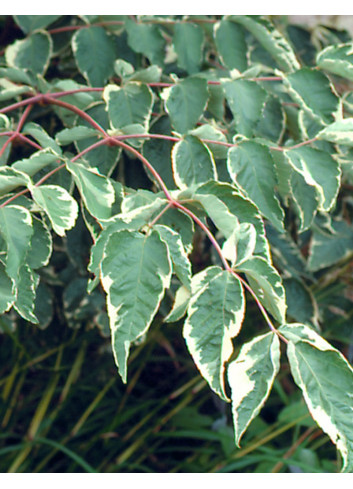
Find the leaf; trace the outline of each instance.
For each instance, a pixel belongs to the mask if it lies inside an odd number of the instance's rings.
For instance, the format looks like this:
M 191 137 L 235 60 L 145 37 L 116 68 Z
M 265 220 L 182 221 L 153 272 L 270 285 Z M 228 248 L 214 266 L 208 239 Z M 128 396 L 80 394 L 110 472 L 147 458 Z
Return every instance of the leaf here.
M 188 188 L 194 184 L 206 182 L 208 180 L 215 179 L 217 178 L 216 167 L 212 154 L 206 146 L 196 137 L 191 135 L 187 135 L 181 140 L 175 144 L 172 150 L 172 165 L 175 182 L 180 189 Z
M 289 341 L 287 353 L 293 378 L 302 391 L 306 403 L 312 416 L 317 423 L 337 447 L 343 458 L 343 472 L 353 472 L 353 428 L 349 421 L 352 417 L 353 409 L 353 370 L 343 355 L 313 330 L 307 326 L 299 323 L 295 323 L 281 326 L 279 330 Z
M 191 293 L 189 289 L 182 285 L 175 293 L 174 303 L 172 308 L 168 314 L 164 319 L 164 322 L 169 323 L 177 322 L 185 316 L 190 299 Z
M 204 36 L 202 28 L 198 25 L 190 22 L 180 22 L 175 24 L 173 39 L 174 48 L 177 55 L 177 62 L 178 66 L 190 74 L 198 72 L 201 64 L 202 56 L 202 51 L 204 40 Z
M 100 274 L 100 264 L 104 256 L 104 249 L 109 238 L 115 232 L 123 230 L 136 231 L 143 227 L 157 212 L 159 212 L 163 205 L 166 205 L 167 201 L 156 197 L 152 203 L 138 207 L 128 212 L 121 213 L 102 223 L 104 227 L 91 249 L 91 255 L 88 270 L 93 273 L 98 278 Z M 96 284 L 96 280 L 88 286 L 88 292 L 91 292 Z
M 6 268 L 3 262 L 0 259 L 0 314 L 7 312 L 11 307 L 15 299 L 15 290 L 13 281 L 11 280 L 6 272 Z
M 0 166 L 0 196 L 3 196 L 9 193 L 18 187 L 26 186 L 30 184 L 30 180 L 27 175 L 16 169 L 11 167 L 5 166 Z
M 328 46 L 324 49 L 318 53 L 316 60 L 317 66 L 323 69 L 340 76 L 348 79 L 353 80 L 353 43 L 346 43 L 344 44 L 337 44 Z
M 46 266 L 49 262 L 49 260 L 52 253 L 52 239 L 51 234 L 44 221 L 32 215 L 33 233 L 31 238 L 30 247 L 28 251 L 26 261 L 30 268 L 34 270 Z
M 31 177 L 44 168 L 60 161 L 57 154 L 53 153 L 52 148 L 47 148 L 33 153 L 29 158 L 25 158 L 17 161 L 12 165 L 11 169 L 16 170 L 25 174 Z
M 285 71 L 291 71 L 301 68 L 290 45 L 286 39 L 282 35 L 274 26 L 273 24 L 263 17 L 252 15 L 253 16 L 243 15 L 231 16 L 230 20 L 237 22 L 244 26 L 261 44 L 272 56 L 276 61 L 281 69 Z
M 116 58 L 115 47 L 112 38 L 106 32 L 103 27 L 97 26 L 91 26 L 84 29 L 80 29 L 73 35 L 71 43 L 74 56 L 79 70 L 91 86 L 98 87 L 104 86 L 107 80 L 113 73 L 114 62 Z
M 26 320 L 34 324 L 38 324 L 38 320 L 34 313 L 35 305 L 35 290 L 38 284 L 39 280 L 39 276 L 32 271 L 26 263 L 21 268 L 19 273 L 19 277 L 17 285 L 17 296 L 15 302 L 13 306 L 20 316 Z
M 25 124 L 22 132 L 27 135 L 27 134 L 33 137 L 42 147 L 46 149 L 51 148 L 53 152 L 58 155 L 62 155 L 62 151 L 60 147 L 53 138 L 51 138 L 43 128 L 43 127 L 36 123 L 33 122 L 29 122 Z
M 104 258 L 101 264 L 101 279 L 103 287 L 107 295 L 107 305 L 112 335 L 112 342 L 114 357 L 123 381 L 126 382 L 127 374 L 127 360 L 131 344 L 146 333 L 157 311 L 165 290 L 169 286 L 171 274 L 171 265 L 167 246 L 153 230 L 150 235 L 146 236 L 136 232 L 122 230 L 111 235 L 105 248 Z
M 240 440 L 245 431 L 253 419 L 258 415 L 269 395 L 275 378 L 280 368 L 280 343 L 276 334 L 271 332 L 264 335 L 258 336 L 251 341 L 243 345 L 237 358 L 228 365 L 228 381 L 231 387 L 232 410 L 236 445 L 240 448 Z
M 324 124 L 331 124 L 340 114 L 340 103 L 332 84 L 325 74 L 319 71 L 311 68 L 305 67 L 290 74 L 283 80 L 289 94 L 295 102 L 299 104 L 303 110 L 309 112 L 313 117 L 317 121 Z
M 286 292 L 287 304 L 287 315 L 296 321 L 308 324 L 318 329 L 318 307 L 314 297 L 309 287 L 301 280 L 294 278 L 284 278 L 283 283 Z
M 155 225 L 154 228 L 159 234 L 161 238 L 165 242 L 168 247 L 173 267 L 173 271 L 180 281 L 186 288 L 191 289 L 191 264 L 188 258 L 183 245 L 180 235 L 176 232 L 171 229 L 167 226 L 161 225 Z
M 251 287 L 262 304 L 274 317 L 279 323 L 284 323 L 286 314 L 286 303 L 285 292 L 281 278 L 276 269 L 262 257 L 258 256 L 253 256 L 252 258 L 240 264 L 236 269 L 237 272 L 244 272 L 248 279 Z
M 206 108 L 208 98 L 207 81 L 203 79 L 194 77 L 194 78 L 189 77 L 177 82 L 176 84 L 169 88 L 164 89 L 161 95 L 165 102 L 165 108 L 170 117 L 173 126 L 178 133 L 185 134 L 188 130 L 193 129 Z
M 208 147 L 212 154 L 214 159 L 222 159 L 227 157 L 228 149 L 227 140 L 223 132 L 216 127 L 210 124 L 202 124 L 202 125 L 190 131 L 188 133 L 197 137 Z M 225 145 L 211 142 L 212 141 L 217 141 L 221 143 L 225 143 Z
M 121 87 L 114 85 L 110 85 L 106 86 L 103 93 L 103 97 L 107 104 L 111 127 L 114 129 L 122 129 L 127 126 L 134 124 L 141 124 L 146 132 L 148 131 L 148 125 L 151 114 L 153 97 L 151 89 L 145 84 L 138 82 L 130 82 Z
M 242 286 L 239 280 L 232 274 L 217 267 L 211 267 L 212 275 L 207 277 L 211 269 L 207 269 L 192 278 L 192 295 L 188 307 L 187 318 L 184 324 L 183 333 L 190 353 L 196 365 L 205 379 L 213 390 L 224 400 L 228 400 L 225 390 L 224 378 L 225 366 L 233 352 L 232 340 L 240 331 L 244 315 L 245 304 Z
M 256 244 L 256 231 L 254 225 L 250 223 L 240 223 L 242 224 L 237 224 L 234 230 L 227 240 L 223 244 L 222 251 L 225 258 L 231 261 L 232 267 L 241 263 L 251 258 L 255 250 Z
M 49 34 L 44 31 L 38 31 L 31 34 L 25 39 L 15 41 L 15 42 L 6 48 L 5 55 L 6 61 L 8 66 L 25 70 L 29 70 L 34 74 L 39 74 L 43 75 L 46 71 L 49 65 L 50 58 L 52 54 L 52 40 Z
M 125 27 L 128 37 L 128 44 L 135 52 L 144 54 L 149 59 L 152 64 L 162 66 L 163 64 L 165 53 L 165 41 L 160 31 L 160 29 L 157 25 L 142 23 L 138 23 L 129 19 L 125 20 Z
M 222 81 L 221 84 L 224 90 L 228 104 L 233 115 L 237 132 L 247 137 L 252 137 L 256 128 L 256 125 L 260 119 L 265 103 L 268 94 L 254 81 L 239 79 L 228 81 Z
M 114 188 L 110 180 L 101 174 L 95 169 L 87 168 L 83 165 L 67 161 L 66 166 L 67 168 L 73 176 L 82 198 L 85 205 L 90 214 L 98 219 L 107 219 L 111 216 L 112 210 L 112 206 L 115 200 L 115 195 Z
M 284 213 L 274 192 L 276 184 L 276 178 L 273 161 L 270 152 L 267 147 L 253 141 L 243 141 L 236 146 L 230 149 L 228 153 L 228 169 L 231 176 L 236 185 L 243 189 L 248 197 L 255 203 L 263 215 L 268 218 L 275 227 L 279 230 L 283 230 L 283 223 Z
M 348 118 L 336 121 L 326 127 L 319 132 L 316 137 L 321 140 L 328 141 L 336 144 L 340 144 L 344 145 L 353 146 L 353 118 Z
M 270 256 L 269 245 L 265 235 L 264 223 L 255 205 L 248 199 L 239 193 L 233 185 L 225 183 L 211 181 L 198 187 L 192 198 L 202 203 L 205 209 L 218 228 L 224 235 L 227 239 L 231 235 L 236 225 L 236 219 L 241 223 L 250 223 L 254 225 L 256 232 L 256 246 L 254 252 L 255 254 L 263 256 L 266 260 L 271 261 Z
M 244 29 L 239 25 L 227 20 L 223 19 L 214 25 L 214 37 L 218 53 L 223 63 L 229 70 L 236 69 L 240 72 L 247 70 L 247 48 Z
M 299 228 L 299 233 L 311 227 L 314 218 L 317 212 L 318 204 L 318 196 L 315 188 L 306 184 L 303 176 L 299 173 L 293 171 L 290 182 L 291 192 L 291 196 L 293 199 L 294 205 L 297 211 L 300 223 Z
M 14 15 L 14 19 L 24 33 L 28 34 L 29 33 L 37 30 L 44 29 L 48 26 L 53 23 L 62 16 L 58 15 Z
M 329 153 L 308 146 L 304 146 L 284 152 L 293 168 L 302 175 L 306 183 L 314 187 L 317 193 L 318 199 L 318 209 L 326 211 L 330 210 L 335 203 L 340 186 L 340 178 L 341 172 L 338 164 Z
M 333 233 L 326 232 L 316 226 L 313 230 L 311 243 L 309 251 L 308 266 L 309 270 L 316 271 L 331 266 L 340 261 L 348 258 L 353 252 L 353 227 L 348 224 L 343 220 L 336 220 L 332 222 L 332 227 Z
M 7 253 L 5 261 L 7 275 L 16 281 L 18 277 L 19 271 L 25 260 L 30 244 L 33 231 L 32 220 L 31 213 L 24 207 L 16 205 L 7 205 L 7 206 L 0 208 L 0 234 L 5 241 L 7 249 Z
M 71 128 L 67 128 L 62 130 L 57 133 L 55 139 L 59 145 L 67 145 L 75 141 L 85 139 L 93 136 L 97 136 L 97 130 L 90 127 L 82 126 L 78 125 Z
M 34 186 L 30 189 L 33 198 L 37 205 L 47 214 L 55 232 L 60 236 L 64 236 L 66 231 L 72 228 L 75 224 L 78 213 L 78 204 L 68 192 L 62 187 L 55 185 L 42 185 L 38 187 Z

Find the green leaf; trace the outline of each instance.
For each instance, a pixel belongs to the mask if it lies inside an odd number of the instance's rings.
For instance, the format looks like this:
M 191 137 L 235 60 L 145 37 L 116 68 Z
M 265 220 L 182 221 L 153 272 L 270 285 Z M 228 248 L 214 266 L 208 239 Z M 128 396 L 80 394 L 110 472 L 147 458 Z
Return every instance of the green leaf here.
M 175 25 L 173 39 L 174 48 L 177 55 L 177 60 L 178 66 L 190 74 L 198 73 L 201 64 L 202 56 L 202 52 L 204 40 L 204 36 L 202 28 L 198 25 L 190 22 L 180 22 Z
M 138 23 L 129 19 L 125 20 L 125 27 L 128 37 L 128 44 L 135 52 L 144 54 L 149 59 L 151 63 L 162 66 L 163 64 L 165 53 L 165 41 L 160 31 L 160 28 L 156 25 L 144 23 Z
M 280 344 L 278 336 L 271 332 L 264 335 L 258 336 L 251 341 L 243 345 L 237 358 L 228 365 L 228 381 L 231 387 L 232 410 L 235 434 L 235 439 L 236 445 L 240 448 L 240 440 L 245 431 L 253 419 L 258 415 L 269 395 L 275 378 L 280 368 Z
M 276 269 L 262 257 L 258 256 L 253 256 L 253 257 L 237 266 L 237 272 L 244 272 L 248 279 L 251 287 L 262 304 L 274 317 L 279 323 L 284 323 L 286 314 L 286 303 L 285 292 L 281 278 Z
M 224 19 L 214 25 L 214 37 L 219 56 L 226 67 L 231 70 L 236 69 L 240 72 L 247 70 L 247 45 L 246 45 L 244 29 L 239 25 Z
M 30 248 L 29 248 L 26 261 L 30 268 L 34 270 L 42 267 L 48 265 L 50 257 L 52 253 L 52 239 L 51 234 L 44 221 L 32 215 L 33 233 L 31 239 Z
M 61 17 L 60 15 L 14 15 L 14 19 L 24 33 L 28 34 L 29 33 L 37 30 L 44 29 L 51 24 Z
M 340 144 L 344 145 L 353 146 L 353 118 L 348 118 L 336 121 L 326 127 L 318 133 L 316 137 L 321 140 L 328 141 L 336 144 Z
M 14 43 L 6 48 L 5 55 L 7 66 L 21 69 L 28 70 L 35 74 L 39 74 L 43 75 L 47 70 L 52 52 L 52 40 L 49 34 L 44 31 L 37 31 L 24 39 L 15 41 Z
M 270 152 L 267 147 L 253 141 L 243 141 L 236 146 L 230 149 L 228 153 L 228 169 L 231 176 L 236 185 L 243 189 L 248 197 L 255 203 L 263 215 L 270 220 L 273 225 L 279 230 L 283 230 L 283 223 L 284 213 L 274 192 L 276 184 L 276 178 L 273 159 Z
M 190 353 L 199 370 L 210 386 L 222 399 L 228 400 L 225 390 L 224 377 L 226 364 L 233 352 L 232 339 L 238 335 L 243 321 L 245 305 L 242 286 L 239 280 L 232 274 L 217 267 L 211 267 L 212 273 L 209 277 L 210 269 L 206 269 L 193 277 L 192 282 L 192 296 L 189 303 L 187 317 L 184 326 L 183 333 Z
M 110 180 L 106 177 L 100 174 L 97 169 L 86 168 L 84 165 L 67 161 L 66 164 L 67 168 L 73 176 L 82 198 L 85 205 L 90 214 L 98 219 L 107 219 L 111 217 L 112 207 L 115 200 L 115 195 L 114 188 Z
M 334 264 L 351 256 L 353 252 L 353 227 L 343 220 L 332 221 L 332 232 L 331 233 L 316 226 L 313 230 L 311 243 L 309 251 L 308 266 L 309 270 L 316 271 Z
M 0 196 L 3 196 L 9 193 L 18 187 L 26 186 L 30 184 L 30 180 L 27 175 L 16 169 L 11 167 L 5 166 L 0 166 Z
M 6 268 L 3 262 L 0 259 L 0 314 L 7 312 L 11 307 L 15 299 L 15 290 L 13 281 L 11 280 L 6 272 Z
M 175 144 L 172 150 L 172 165 L 175 182 L 180 189 L 184 189 L 189 187 L 194 184 L 206 182 L 206 181 L 217 178 L 216 168 L 212 154 L 206 146 L 196 137 L 191 135 L 187 135 L 180 141 Z
M 314 187 L 317 193 L 318 199 L 318 209 L 326 211 L 330 210 L 335 203 L 340 186 L 340 178 L 341 172 L 338 164 L 329 153 L 308 146 L 304 146 L 284 152 L 293 168 L 302 175 L 306 183 Z
M 73 36 L 71 43 L 74 56 L 79 70 L 91 86 L 100 87 L 104 86 L 107 80 L 113 73 L 114 62 L 116 58 L 115 47 L 112 38 L 106 32 L 103 27 L 97 26 L 91 26 L 87 28 L 78 30 Z
M 327 47 L 318 53 L 316 60 L 318 67 L 340 76 L 348 79 L 353 81 L 353 43 L 350 43 L 331 45 Z
M 208 99 L 207 81 L 203 79 L 194 77 L 196 78 L 186 78 L 169 88 L 163 90 L 162 97 L 165 102 L 165 108 L 170 117 L 173 126 L 178 133 L 184 134 L 194 127 L 203 113 L 206 107 Z
M 75 141 L 85 139 L 93 136 L 97 136 L 97 130 L 90 127 L 82 126 L 78 125 L 71 128 L 67 128 L 57 133 L 55 139 L 59 145 L 67 145 Z
M 12 166 L 11 169 L 16 170 L 19 172 L 22 172 L 22 178 L 24 178 L 23 173 L 31 177 L 44 168 L 60 161 L 57 154 L 52 152 L 53 151 L 50 147 L 45 149 L 41 150 L 34 153 L 28 158 L 16 161 Z
M 42 185 L 38 187 L 33 186 L 30 190 L 33 198 L 36 203 L 47 215 L 52 225 L 55 232 L 60 236 L 64 236 L 66 231 L 72 228 L 75 224 L 78 213 L 78 204 L 68 192 L 62 187 L 55 185 Z
M 186 288 L 191 289 L 191 264 L 188 258 L 180 236 L 179 234 L 171 229 L 167 226 L 163 225 L 157 225 L 153 227 L 159 234 L 161 238 L 166 244 L 168 247 L 173 267 L 173 273 L 178 277 L 180 281 Z
M 343 472 L 353 472 L 353 429 L 350 421 L 353 410 L 353 370 L 343 355 L 308 326 L 298 323 L 281 326 L 279 330 L 289 341 L 287 352 L 293 378 L 302 391 L 303 395 L 312 417 L 337 447 L 343 458 Z
M 110 85 L 106 86 L 103 93 L 103 97 L 107 104 L 112 129 L 122 129 L 126 126 L 134 124 L 141 124 L 147 133 L 148 129 L 148 124 L 151 115 L 153 96 L 151 89 L 145 84 L 138 82 L 130 82 L 121 87 L 114 85 Z
M 340 116 L 340 104 L 339 99 L 332 84 L 325 74 L 317 70 L 311 68 L 305 67 L 290 74 L 284 79 L 284 83 L 288 90 L 289 94 L 295 102 L 299 104 L 301 108 L 311 114 L 315 120 L 326 125 L 332 123 L 336 118 Z
M 38 320 L 34 313 L 35 305 L 35 291 L 39 281 L 39 276 L 32 271 L 26 263 L 21 268 L 19 273 L 19 277 L 17 285 L 17 296 L 15 302 L 13 306 L 20 316 L 31 323 L 38 324 Z
M 267 98 L 267 94 L 256 82 L 242 79 L 230 80 L 220 82 L 223 88 L 226 96 L 227 101 L 234 118 L 237 133 L 241 134 L 247 137 L 253 137 L 256 127 L 256 125 L 260 119 Z
M 112 342 L 114 357 L 123 381 L 126 382 L 127 374 L 127 360 L 131 344 L 146 333 L 157 311 L 164 294 L 165 290 L 169 286 L 171 274 L 171 265 L 167 246 L 160 238 L 157 232 L 153 232 L 148 236 L 126 230 L 122 230 L 111 235 L 105 248 L 104 258 L 101 264 L 101 279 L 103 287 L 107 295 L 107 305 L 112 335 Z
M 256 15 L 249 16 L 245 15 L 240 15 L 238 16 L 231 16 L 230 19 L 244 26 L 261 44 L 272 56 L 278 64 L 281 69 L 285 71 L 291 71 L 301 68 L 290 45 L 286 39 L 282 35 L 274 26 L 271 22 L 264 18 Z
M 6 268 L 6 272 L 10 278 L 17 280 L 20 269 L 26 259 L 26 255 L 30 246 L 33 230 L 31 213 L 26 208 L 16 205 L 7 205 L 7 206 L 0 208 L 0 234 L 5 241 L 7 248 L 7 253 L 5 261 Z

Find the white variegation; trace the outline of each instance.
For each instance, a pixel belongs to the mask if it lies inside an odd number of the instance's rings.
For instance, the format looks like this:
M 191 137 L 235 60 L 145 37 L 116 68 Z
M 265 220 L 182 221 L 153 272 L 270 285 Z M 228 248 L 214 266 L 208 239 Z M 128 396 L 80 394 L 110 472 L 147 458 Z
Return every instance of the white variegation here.
M 280 326 L 279 332 L 289 340 L 287 351 L 293 378 L 302 391 L 303 395 L 312 417 L 336 445 L 342 456 L 343 462 L 342 472 L 353 472 L 353 428 L 351 424 L 347 423 L 347 419 L 353 419 L 353 369 L 344 356 L 330 344 L 308 326 L 298 323 Z
M 31 238 L 33 234 L 32 217 L 31 213 L 24 207 L 16 205 L 7 205 L 7 206 L 0 208 L 0 234 L 6 243 L 7 253 L 5 260 L 6 268 L 6 272 L 11 279 L 17 280 L 20 268 L 25 261 L 27 253 L 30 247 L 31 242 Z
M 107 308 L 110 325 L 114 358 L 123 381 L 127 381 L 127 361 L 131 344 L 137 340 L 146 333 L 158 309 L 166 288 L 170 285 L 172 266 L 168 248 L 157 232 L 153 231 L 148 235 L 124 229 L 110 235 L 104 249 L 103 259 L 100 266 L 101 270 L 101 282 L 107 295 Z
M 348 78 L 349 80 L 353 80 L 353 43 L 349 43 L 335 44 L 327 47 L 317 54 L 316 60 L 318 67 L 331 72 L 345 78 Z
M 170 323 L 175 322 L 181 319 L 186 313 L 190 298 L 191 294 L 189 289 L 182 285 L 176 292 L 175 295 L 174 302 L 172 308 L 168 314 L 164 319 L 165 323 Z
M 190 290 L 191 288 L 191 277 L 192 273 L 191 264 L 189 260 L 182 242 L 180 235 L 167 226 L 163 225 L 157 225 L 153 227 L 159 234 L 161 238 L 166 244 L 168 247 L 173 266 L 173 271 L 178 278 L 185 287 Z
M 55 232 L 60 236 L 64 236 L 66 231 L 74 227 L 78 214 L 78 204 L 68 192 L 62 187 L 55 185 L 42 185 L 40 186 L 31 186 L 30 189 L 32 196 L 37 205 L 46 213 L 52 225 Z
M 205 379 L 213 390 L 224 400 L 228 400 L 225 390 L 224 376 L 226 363 L 233 352 L 233 338 L 237 336 L 241 328 L 244 315 L 245 303 L 243 289 L 239 279 L 229 272 L 215 266 L 205 270 L 192 278 L 192 295 L 188 305 L 187 318 L 184 324 L 183 334 L 190 352 L 196 365 Z
M 280 343 L 276 334 L 270 332 L 264 335 L 256 337 L 251 341 L 243 345 L 237 358 L 228 365 L 228 381 L 231 387 L 232 410 L 236 444 L 239 448 L 240 439 L 251 422 L 259 413 L 270 393 L 275 378 L 280 368 Z
M 72 163 L 69 159 L 66 163 L 67 168 L 73 176 L 85 205 L 90 214 L 98 219 L 106 219 L 111 217 L 111 208 L 115 200 L 115 195 L 114 188 L 109 178 L 99 173 L 98 169 L 85 167 L 84 165 L 77 163 Z
M 327 126 L 317 134 L 316 138 L 338 144 L 353 146 L 353 118 L 346 118 L 341 120 L 338 120 Z

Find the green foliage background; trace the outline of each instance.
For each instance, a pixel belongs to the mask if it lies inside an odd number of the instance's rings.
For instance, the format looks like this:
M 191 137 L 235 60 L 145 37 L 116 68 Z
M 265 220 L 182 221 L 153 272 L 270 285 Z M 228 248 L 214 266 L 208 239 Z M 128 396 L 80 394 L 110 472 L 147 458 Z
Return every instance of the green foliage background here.
M 352 361 L 352 182 L 352 39 L 348 32 L 320 26 L 312 30 L 288 24 L 285 18 L 199 16 L 190 18 L 154 16 L 0 16 L 0 90 L 1 204 L 1 266 L 0 369 L 1 400 L 0 471 L 13 472 L 340 472 L 342 462 L 329 438 L 314 421 L 291 374 L 283 343 L 281 367 L 265 405 L 247 428 L 239 448 L 235 445 L 231 406 L 212 392 L 193 362 L 182 335 L 183 315 L 174 310 L 174 322 L 165 323 L 180 283 L 189 287 L 192 277 L 184 254 L 188 251 L 193 274 L 222 263 L 202 230 L 192 230 L 189 217 L 172 208 L 160 216 L 154 237 L 163 235 L 180 251 L 180 244 L 167 231 L 180 232 L 183 254 L 174 253 L 172 282 L 146 335 L 138 333 L 131 344 L 126 385 L 118 375 L 112 352 L 104 289 L 113 304 L 115 297 L 107 284 L 117 256 L 101 265 L 102 289 L 94 258 L 90 250 L 100 231 L 99 224 L 123 210 L 126 215 L 150 204 L 153 212 L 137 214 L 138 229 L 164 209 L 154 197 L 164 198 L 158 187 L 158 174 L 170 192 L 194 203 L 188 207 L 222 241 L 224 253 L 244 273 L 252 271 L 247 259 L 255 254 L 259 268 L 271 256 L 286 293 L 288 321 L 309 325 Z M 247 296 L 245 320 L 234 344 L 233 360 L 246 342 L 269 331 L 255 300 Z M 278 276 L 266 268 L 261 277 L 267 287 L 263 305 L 281 325 L 283 313 L 282 289 L 276 282 Z M 236 222 L 227 191 L 234 184 L 253 204 L 238 211 Z M 37 99 L 31 106 L 8 107 L 27 98 L 70 91 L 63 99 Z M 101 143 L 98 126 L 121 142 L 120 147 Z M 126 380 L 125 351 L 120 358 L 119 345 L 114 349 L 121 376 Z M 348 370 L 346 389 L 338 392 L 349 405 L 352 381 Z M 127 231 L 117 225 L 120 247 L 136 230 Z M 135 156 L 139 151 L 158 173 L 152 175 Z M 291 341 L 298 332 L 282 327 L 282 335 Z M 9 291 L 9 283 L 17 284 L 16 301 Z M 147 133 L 167 136 L 159 139 L 141 137 Z M 61 100 L 82 111 L 74 114 Z M 38 207 L 46 212 L 43 220 L 37 217 Z M 352 443 L 352 423 L 346 429 Z M 189 309 L 189 328 L 195 326 Z M 251 284 L 255 291 L 258 268 Z M 234 237 L 228 230 L 239 225 Z M 58 156 L 64 169 L 58 172 Z M 8 245 L 15 235 L 22 238 Z M 237 315 L 231 306 L 226 313 Z M 31 251 L 24 262 L 29 242 Z

